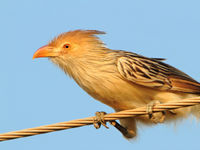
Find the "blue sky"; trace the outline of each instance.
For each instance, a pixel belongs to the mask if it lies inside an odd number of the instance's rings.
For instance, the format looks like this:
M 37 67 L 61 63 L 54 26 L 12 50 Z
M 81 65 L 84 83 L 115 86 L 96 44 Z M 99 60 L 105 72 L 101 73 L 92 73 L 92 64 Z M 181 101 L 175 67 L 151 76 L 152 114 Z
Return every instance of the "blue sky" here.
M 89 0 L 59 0 L 55 1 L 51 0 L 15 0 L 0 1 L 0 29 L 1 53 L 0 66 L 1 70 L 0 87 L 0 123 L 0 133 L 16 130 L 28 128 L 92 116 L 98 111 L 114 112 L 111 108 L 95 100 L 88 95 L 73 81 L 47 59 L 42 59 L 32 60 L 33 53 L 40 47 L 44 45 L 55 36 L 60 33 L 75 29 L 94 29 L 106 31 L 108 33 L 100 38 L 106 43 L 109 48 L 127 50 L 151 57 L 156 57 L 167 58 L 166 62 L 180 69 L 190 75 L 196 80 L 200 81 L 199 57 L 200 53 L 200 2 L 196 0 L 169 0 L 163 1 L 157 0 L 126 0 L 122 1 L 116 0 L 103 0 L 99 1 Z M 104 128 L 97 130 L 90 126 L 62 131 L 19 139 L 0 143 L 0 149 L 5 150 L 17 149 L 24 150 L 46 149 L 50 150 L 57 149 L 93 149 L 97 150 L 108 149 L 142 149 L 167 150 L 172 148 L 178 150 L 199 149 L 200 128 L 200 124 L 191 119 L 188 119 L 176 125 L 158 125 L 151 127 L 139 127 L 139 135 L 137 139 L 131 142 L 127 141 L 112 127 L 108 130 Z

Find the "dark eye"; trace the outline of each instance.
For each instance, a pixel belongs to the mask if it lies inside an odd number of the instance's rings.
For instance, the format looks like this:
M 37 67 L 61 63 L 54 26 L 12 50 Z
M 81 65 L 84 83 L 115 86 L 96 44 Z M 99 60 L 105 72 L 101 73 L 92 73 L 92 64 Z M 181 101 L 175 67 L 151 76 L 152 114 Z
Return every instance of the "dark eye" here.
M 65 48 L 70 48 L 70 44 L 66 44 L 62 47 Z

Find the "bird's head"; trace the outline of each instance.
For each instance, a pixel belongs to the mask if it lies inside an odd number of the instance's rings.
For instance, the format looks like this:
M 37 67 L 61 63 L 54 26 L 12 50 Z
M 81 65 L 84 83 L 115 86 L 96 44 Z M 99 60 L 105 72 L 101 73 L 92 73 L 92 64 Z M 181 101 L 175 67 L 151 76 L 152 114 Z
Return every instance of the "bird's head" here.
M 71 31 L 64 33 L 61 34 L 55 38 L 48 44 L 40 48 L 34 53 L 33 58 L 45 57 L 54 58 L 52 59 L 60 58 L 65 59 L 70 58 L 74 58 L 79 57 L 85 53 L 89 53 L 87 52 L 89 51 L 105 47 L 105 46 L 102 41 L 100 41 L 98 37 L 94 36 L 97 34 L 105 34 L 105 32 L 94 30 L 74 30 L 76 31 Z

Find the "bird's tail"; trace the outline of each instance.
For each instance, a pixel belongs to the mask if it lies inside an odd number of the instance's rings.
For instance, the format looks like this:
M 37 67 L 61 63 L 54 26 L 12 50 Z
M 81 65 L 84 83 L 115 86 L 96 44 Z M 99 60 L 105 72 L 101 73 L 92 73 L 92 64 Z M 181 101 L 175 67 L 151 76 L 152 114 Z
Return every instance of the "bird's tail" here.
M 200 117 L 200 105 L 196 105 L 192 107 L 191 110 L 192 115 L 194 115 L 199 121 Z

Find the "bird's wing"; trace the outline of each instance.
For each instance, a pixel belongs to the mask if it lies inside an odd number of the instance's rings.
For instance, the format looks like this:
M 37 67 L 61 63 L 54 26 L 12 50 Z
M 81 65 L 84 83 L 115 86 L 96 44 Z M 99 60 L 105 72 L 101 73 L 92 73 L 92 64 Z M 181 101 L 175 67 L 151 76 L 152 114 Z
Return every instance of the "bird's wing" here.
M 152 59 L 160 61 L 165 61 L 167 59 L 163 58 L 150 58 Z
M 188 93 L 200 93 L 200 84 L 189 76 L 181 71 L 171 66 L 164 63 L 157 59 L 153 58 L 149 58 L 134 54 L 130 53 L 128 53 L 124 56 L 122 56 L 118 58 L 117 65 L 118 70 L 121 75 L 124 79 L 137 84 L 144 86 L 161 90 L 176 91 Z

